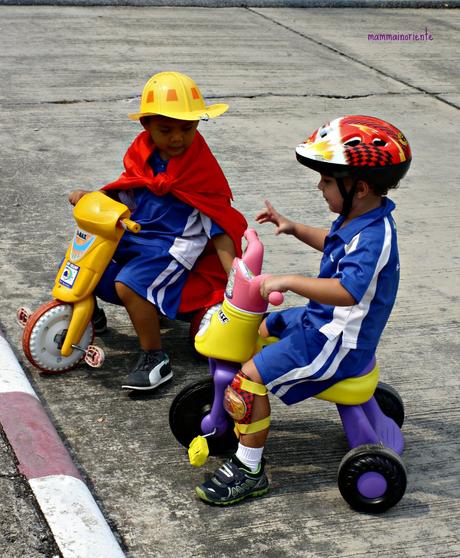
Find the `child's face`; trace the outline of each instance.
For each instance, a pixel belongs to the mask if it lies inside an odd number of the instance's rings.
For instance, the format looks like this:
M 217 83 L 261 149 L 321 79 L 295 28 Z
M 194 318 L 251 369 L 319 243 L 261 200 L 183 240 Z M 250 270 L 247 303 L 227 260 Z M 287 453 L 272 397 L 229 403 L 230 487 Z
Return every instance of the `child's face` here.
M 163 116 L 153 116 L 143 121 L 142 124 L 146 130 L 150 133 L 153 141 L 158 148 L 160 157 L 165 160 L 182 155 L 192 143 L 198 126 L 199 121 L 192 121 L 178 120 Z
M 322 175 L 318 184 L 318 188 L 322 193 L 324 198 L 328 204 L 331 212 L 340 214 L 343 208 L 343 198 L 341 194 L 335 178 L 326 175 Z M 345 178 L 345 186 L 348 190 L 349 183 L 351 182 L 349 178 Z

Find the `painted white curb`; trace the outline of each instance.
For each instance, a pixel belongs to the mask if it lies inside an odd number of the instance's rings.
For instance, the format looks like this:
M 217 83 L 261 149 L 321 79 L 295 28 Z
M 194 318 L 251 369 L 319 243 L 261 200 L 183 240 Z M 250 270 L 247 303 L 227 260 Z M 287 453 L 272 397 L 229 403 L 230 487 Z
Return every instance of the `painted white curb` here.
M 65 475 L 53 475 L 53 476 L 31 479 L 29 483 L 51 529 L 57 544 L 65 557 L 71 558 L 121 558 L 125 556 L 114 537 L 101 512 L 85 484 L 78 479 Z
M 32 490 L 64 558 L 121 558 L 125 556 L 107 522 L 85 483 L 81 480 L 80 475 L 29 381 L 0 329 L 0 413 L 1 425 L 18 459 L 19 469 L 27 479 Z M 66 474 L 53 474 L 56 468 Z
M 0 393 L 17 392 L 17 391 L 29 394 L 37 398 L 37 396 L 15 356 L 10 346 L 2 335 L 0 329 Z

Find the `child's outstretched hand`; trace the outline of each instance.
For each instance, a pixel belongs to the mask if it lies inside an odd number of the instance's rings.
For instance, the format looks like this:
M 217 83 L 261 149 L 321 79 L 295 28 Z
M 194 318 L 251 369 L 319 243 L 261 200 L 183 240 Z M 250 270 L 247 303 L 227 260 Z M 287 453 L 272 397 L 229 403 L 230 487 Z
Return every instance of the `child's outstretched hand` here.
M 77 190 L 71 191 L 68 197 L 69 202 L 73 205 L 75 206 L 78 201 L 86 194 L 91 192 L 88 190 L 82 190 L 81 189 Z
M 267 299 L 271 292 L 276 291 L 281 293 L 285 292 L 289 289 L 288 280 L 288 276 L 284 275 L 270 275 L 263 279 L 260 285 L 260 293 L 263 298 Z
M 276 225 L 275 234 L 278 235 L 282 233 L 287 234 L 293 234 L 294 230 L 295 224 L 294 222 L 288 219 L 279 213 L 275 209 L 268 200 L 265 200 L 265 204 L 266 208 L 257 215 L 255 219 L 259 224 L 270 222 Z

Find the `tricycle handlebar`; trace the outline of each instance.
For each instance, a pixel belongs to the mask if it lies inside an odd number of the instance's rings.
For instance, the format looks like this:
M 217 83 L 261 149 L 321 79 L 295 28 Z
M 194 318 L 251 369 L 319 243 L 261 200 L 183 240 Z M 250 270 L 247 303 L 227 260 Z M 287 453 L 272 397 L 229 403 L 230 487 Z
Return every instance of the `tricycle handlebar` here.
M 128 230 L 133 233 L 137 233 L 141 230 L 141 226 L 136 222 L 130 219 L 126 218 L 124 219 L 120 219 L 119 222 L 123 229 Z
M 257 232 L 254 229 L 250 228 L 245 231 L 244 235 L 247 241 L 247 246 L 242 259 L 246 265 L 255 276 L 260 275 L 262 268 L 264 249 L 263 245 L 259 239 Z
M 281 292 L 275 291 L 274 291 L 269 294 L 268 299 L 269 303 L 275 306 L 277 306 L 281 305 L 284 301 L 284 296 Z

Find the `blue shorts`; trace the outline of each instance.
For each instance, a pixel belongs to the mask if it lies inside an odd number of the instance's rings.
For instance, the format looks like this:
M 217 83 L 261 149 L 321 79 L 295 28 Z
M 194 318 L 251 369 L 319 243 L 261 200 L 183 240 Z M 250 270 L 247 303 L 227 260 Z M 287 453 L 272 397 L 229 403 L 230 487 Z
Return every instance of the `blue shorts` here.
M 160 313 L 171 319 L 176 317 L 179 307 L 183 288 L 188 276 L 188 272 L 185 267 L 174 259 L 168 252 L 170 244 L 159 242 L 148 244 L 125 243 L 121 241 L 111 261 L 98 284 L 95 290 L 96 296 L 107 302 L 123 305 L 115 290 L 115 282 L 121 282 L 130 288 L 142 297 L 154 304 Z
M 343 379 L 357 375 L 371 362 L 375 351 L 343 348 L 341 344 L 341 335 L 331 340 L 310 325 L 305 306 L 272 313 L 267 317 L 266 324 L 270 335 L 281 338 L 279 341 L 264 348 L 253 359 L 266 387 L 288 405 L 304 400 L 317 394 Z

